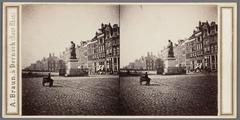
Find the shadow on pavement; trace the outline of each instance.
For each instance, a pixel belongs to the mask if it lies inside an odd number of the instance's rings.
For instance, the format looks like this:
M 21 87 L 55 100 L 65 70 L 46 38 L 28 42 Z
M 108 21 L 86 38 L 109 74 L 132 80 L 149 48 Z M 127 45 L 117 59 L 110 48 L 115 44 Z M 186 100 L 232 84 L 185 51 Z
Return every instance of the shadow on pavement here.
M 62 87 L 64 86 L 58 85 L 54 85 L 51 87 Z
M 149 86 L 160 86 L 160 84 L 152 83 L 154 84 L 150 84 Z

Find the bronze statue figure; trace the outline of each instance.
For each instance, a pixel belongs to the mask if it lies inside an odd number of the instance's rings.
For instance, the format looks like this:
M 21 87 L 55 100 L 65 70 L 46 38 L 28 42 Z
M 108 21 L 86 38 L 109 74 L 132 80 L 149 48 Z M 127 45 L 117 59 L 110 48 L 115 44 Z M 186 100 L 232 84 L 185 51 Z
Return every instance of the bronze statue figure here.
M 78 59 L 76 57 L 76 53 L 75 44 L 72 40 L 71 42 L 70 55 L 70 59 Z
M 168 40 L 169 43 L 167 47 L 168 49 L 168 57 L 174 57 L 173 46 L 173 44 L 171 40 Z

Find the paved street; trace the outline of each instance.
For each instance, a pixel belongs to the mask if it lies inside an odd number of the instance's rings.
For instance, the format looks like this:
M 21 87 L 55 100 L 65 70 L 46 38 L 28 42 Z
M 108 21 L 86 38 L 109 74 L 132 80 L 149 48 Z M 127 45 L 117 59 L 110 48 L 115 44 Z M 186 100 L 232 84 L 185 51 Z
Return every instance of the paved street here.
M 140 86 L 139 81 L 139 77 L 122 77 L 120 86 L 121 92 L 120 94 L 121 98 L 121 105 L 123 106 L 123 110 L 122 114 L 131 115 L 217 115 L 217 75 L 183 75 L 165 76 L 161 76 L 153 75 L 149 76 L 152 80 L 150 86 Z
M 120 92 L 119 89 L 119 81 L 117 76 L 106 76 L 84 77 L 53 77 L 54 81 L 54 87 L 42 87 L 42 77 L 30 78 L 23 78 L 23 115 L 217 115 L 217 75 L 181 75 L 169 76 L 151 75 L 149 76 L 152 80 L 150 86 L 140 85 L 139 82 L 139 77 L 120 77 Z
M 42 77 L 36 78 L 23 78 L 23 115 L 111 115 L 118 114 L 119 99 L 118 94 L 119 96 L 119 82 L 117 76 L 102 76 L 98 77 L 53 77 L 54 81 L 54 87 L 42 87 Z

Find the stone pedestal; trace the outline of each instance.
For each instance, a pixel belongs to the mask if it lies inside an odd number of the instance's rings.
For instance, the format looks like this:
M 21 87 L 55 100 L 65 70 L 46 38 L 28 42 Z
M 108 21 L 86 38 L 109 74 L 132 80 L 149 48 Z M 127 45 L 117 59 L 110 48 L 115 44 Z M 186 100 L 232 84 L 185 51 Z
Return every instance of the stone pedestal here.
M 66 68 L 66 72 L 65 76 L 82 76 L 83 75 L 83 71 L 79 68 L 78 67 L 78 59 L 69 59 L 69 61 L 67 63 Z
M 177 61 L 176 62 L 176 58 L 173 57 L 169 57 L 165 59 L 164 62 L 164 70 L 163 74 L 167 75 L 174 74 L 178 74 L 178 67 L 176 67 Z

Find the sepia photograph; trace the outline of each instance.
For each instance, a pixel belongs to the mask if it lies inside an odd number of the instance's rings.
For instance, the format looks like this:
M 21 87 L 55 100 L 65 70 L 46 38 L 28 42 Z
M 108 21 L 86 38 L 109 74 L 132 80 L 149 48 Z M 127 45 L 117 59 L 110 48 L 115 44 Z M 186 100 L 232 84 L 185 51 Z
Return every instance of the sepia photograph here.
M 237 118 L 237 89 L 237 26 L 237 3 L 231 3 L 106 3 L 56 3 L 46 2 L 34 3 L 28 2 L 24 3 L 6 2 L 3 6 L 3 29 L 2 52 L 3 56 L 2 87 L 2 116 L 6 118 L 110 118 L 127 118 L 131 119 L 160 118 Z
M 130 5 L 121 6 L 120 19 L 121 28 L 120 31 L 121 35 L 120 66 L 120 98 L 124 111 L 124 115 L 216 115 L 218 114 L 217 82 L 218 78 L 217 74 L 218 43 L 218 25 L 217 6 L 213 5 Z
M 25 115 L 114 115 L 118 114 L 119 100 L 118 102 L 119 88 L 118 72 L 120 64 L 119 60 L 120 54 L 119 48 L 120 44 L 119 33 L 119 6 L 115 5 L 56 5 L 58 4 L 49 5 L 45 4 L 39 5 L 30 4 L 22 6 L 22 71 L 22 114 Z

